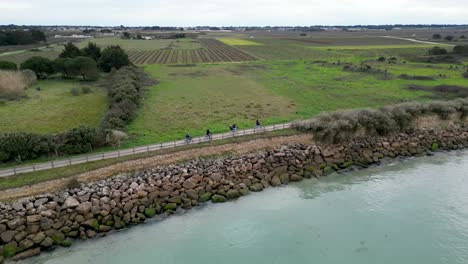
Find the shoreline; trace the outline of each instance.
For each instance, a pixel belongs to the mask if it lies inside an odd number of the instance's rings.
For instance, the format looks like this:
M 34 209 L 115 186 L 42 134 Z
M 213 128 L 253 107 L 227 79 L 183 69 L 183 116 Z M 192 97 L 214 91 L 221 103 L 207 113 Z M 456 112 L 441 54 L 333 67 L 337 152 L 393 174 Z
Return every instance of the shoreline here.
M 40 254 L 41 250 L 53 248 L 55 246 L 71 246 L 74 239 L 88 239 L 103 235 L 112 230 L 125 228 L 142 222 L 157 215 L 169 216 L 180 208 L 187 210 L 209 201 L 216 203 L 235 199 L 248 193 L 261 191 L 265 188 L 275 187 L 313 177 L 319 178 L 334 172 L 344 172 L 353 167 L 364 168 L 384 163 L 383 160 L 428 155 L 440 150 L 449 150 L 464 149 L 468 147 L 468 128 L 449 126 L 445 128 L 429 129 L 412 129 L 404 133 L 383 137 L 371 136 L 356 138 L 345 143 L 331 145 L 303 144 L 299 143 L 262 151 L 217 159 L 205 160 L 195 159 L 182 164 L 161 166 L 139 171 L 130 176 L 117 176 L 91 183 L 83 184 L 78 188 L 61 190 L 53 194 L 45 194 L 25 199 L 12 204 L 0 204 L 0 249 L 6 257 L 11 257 L 16 260 Z

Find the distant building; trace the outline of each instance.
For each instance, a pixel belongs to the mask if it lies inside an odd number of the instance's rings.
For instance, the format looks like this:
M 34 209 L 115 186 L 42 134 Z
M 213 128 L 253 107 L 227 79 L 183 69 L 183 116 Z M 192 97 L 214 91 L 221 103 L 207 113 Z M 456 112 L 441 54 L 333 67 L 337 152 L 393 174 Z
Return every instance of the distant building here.
M 81 35 L 74 34 L 69 36 L 59 35 L 55 35 L 54 38 L 75 38 L 79 39 L 80 38 L 92 38 L 92 36 L 82 35 Z

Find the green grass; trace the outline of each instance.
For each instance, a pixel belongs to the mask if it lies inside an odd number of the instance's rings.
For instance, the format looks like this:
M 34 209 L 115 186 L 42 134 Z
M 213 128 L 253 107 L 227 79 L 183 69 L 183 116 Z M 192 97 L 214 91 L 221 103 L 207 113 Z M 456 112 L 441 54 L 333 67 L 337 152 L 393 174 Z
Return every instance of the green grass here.
M 15 101 L 7 101 L 0 104 L 0 114 L 1 118 L 0 127 L 0 132 L 13 132 L 17 131 L 41 133 L 53 133 L 62 132 L 74 127 L 81 125 L 87 125 L 95 127 L 98 125 L 107 108 L 107 99 L 105 90 L 90 84 L 82 84 L 76 81 L 48 80 L 40 81 L 36 85 L 26 90 L 27 98 Z M 76 96 L 72 96 L 70 92 L 72 87 L 80 88 L 85 85 L 90 85 L 92 89 L 92 93 Z M 40 86 L 40 92 L 34 88 Z
M 277 95 L 258 82 L 247 76 L 240 75 L 232 71 L 238 69 L 234 64 L 213 64 L 190 67 L 174 67 L 158 65 L 146 66 L 146 71 L 159 80 L 160 84 L 150 88 L 135 121 L 130 124 L 128 131 L 134 138 L 127 144 L 144 144 L 171 140 L 183 138 L 186 133 L 193 135 L 202 135 L 208 127 L 213 133 L 227 131 L 229 125 L 236 123 L 240 128 L 253 127 L 256 119 L 261 119 L 267 122 L 276 122 L 283 121 L 295 111 L 294 106 L 287 98 Z
M 279 61 L 226 64 L 201 65 L 189 67 L 172 67 L 160 65 L 147 66 L 146 71 L 162 82 L 150 89 L 135 121 L 131 123 L 128 130 L 132 138 L 124 146 L 129 146 L 180 139 L 187 133 L 194 135 L 202 135 L 207 128 L 214 132 L 226 132 L 230 124 L 236 123 L 242 128 L 251 127 L 257 118 L 268 124 L 308 118 L 323 112 L 344 109 L 370 107 L 375 108 L 390 104 L 416 100 L 422 101 L 430 99 L 431 93 L 422 91 L 413 91 L 406 89 L 410 84 L 431 85 L 451 84 L 468 87 L 468 79 L 461 78 L 462 66 L 457 70 L 449 69 L 449 65 L 432 65 L 416 63 L 396 64 L 379 63 L 374 59 L 368 63 L 377 68 L 388 71 L 392 78 L 386 81 L 381 74 L 373 74 L 344 71 L 341 65 L 324 65 L 310 61 Z M 401 80 L 398 76 L 403 73 L 437 77 L 432 81 Z M 447 75 L 443 78 L 439 78 L 439 74 Z M 367 58 L 361 57 L 359 61 Z M 359 56 L 352 59 L 358 60 Z
M 245 39 L 233 38 L 219 38 L 219 40 L 228 45 L 233 45 L 237 46 L 246 45 L 263 45 L 260 43 Z
M 435 46 L 432 44 L 396 44 L 392 45 L 368 45 L 362 46 L 358 45 L 348 46 L 323 46 L 319 47 L 313 46 L 309 48 L 318 49 L 322 49 L 343 50 L 362 50 L 383 49 L 396 49 L 417 48 L 425 48 L 429 49 Z
M 52 60 L 56 58 L 57 58 L 61 51 L 63 49 L 61 45 L 57 45 L 59 46 L 52 46 L 48 48 L 42 48 L 37 51 L 24 50 L 5 53 L 4 54 L 0 54 L 0 61 L 9 61 L 14 62 L 19 65 L 20 64 L 30 58 L 34 56 L 38 56 L 47 58 Z

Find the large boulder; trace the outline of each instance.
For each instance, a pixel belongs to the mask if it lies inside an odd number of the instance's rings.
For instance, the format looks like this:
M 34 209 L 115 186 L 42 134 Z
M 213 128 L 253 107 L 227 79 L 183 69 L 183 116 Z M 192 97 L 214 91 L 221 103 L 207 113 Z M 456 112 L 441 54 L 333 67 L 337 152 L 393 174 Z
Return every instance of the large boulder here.
M 226 197 L 223 196 L 218 194 L 214 194 L 211 198 L 212 202 L 215 203 L 222 203 L 227 201 Z
M 68 196 L 65 201 L 63 205 L 63 208 L 66 209 L 70 208 L 74 208 L 80 205 L 80 202 L 78 200 L 71 196 Z

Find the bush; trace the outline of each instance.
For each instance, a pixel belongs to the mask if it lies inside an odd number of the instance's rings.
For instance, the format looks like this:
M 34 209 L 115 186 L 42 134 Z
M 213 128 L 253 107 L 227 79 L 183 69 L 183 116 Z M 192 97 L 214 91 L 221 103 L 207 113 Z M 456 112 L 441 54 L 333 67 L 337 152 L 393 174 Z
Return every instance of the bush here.
M 101 57 L 101 48 L 96 45 L 95 43 L 89 42 L 87 47 L 83 48 L 81 52 L 82 54 L 82 56 L 89 57 L 96 61 L 98 61 Z
M 468 45 L 458 45 L 453 48 L 453 53 L 456 54 L 468 54 Z
M 468 79 L 468 71 L 463 73 L 463 77 Z
M 85 126 L 79 126 L 81 127 L 74 128 L 62 135 L 61 145 L 58 150 L 63 153 L 70 154 L 76 154 L 88 152 L 92 150 L 92 147 L 96 140 L 97 134 L 96 129 Z
M 443 119 L 447 119 L 451 114 L 459 112 L 464 116 L 468 116 L 468 100 L 464 99 L 458 99 L 453 101 L 441 102 L 436 101 L 424 104 L 422 103 L 408 103 L 385 107 L 377 110 L 369 109 L 344 111 L 322 114 L 315 118 L 308 120 L 295 123 L 294 127 L 300 130 L 306 130 L 311 132 L 316 140 L 324 142 L 336 143 L 348 140 L 360 133 L 364 133 L 367 135 L 386 135 L 400 132 L 412 127 L 415 119 L 423 115 L 428 115 L 435 114 L 439 116 Z
M 52 150 L 53 142 L 51 138 L 47 136 L 29 133 L 8 133 L 6 134 L 0 134 L 0 161 L 4 162 L 14 160 L 21 161 L 25 160 L 38 158 L 40 156 L 48 153 Z
M 101 57 L 98 63 L 100 68 L 105 72 L 110 72 L 112 68 L 119 69 L 124 66 L 128 66 L 130 63 L 128 56 L 124 50 L 118 46 L 112 46 L 105 48 L 102 53 Z
M 78 96 L 79 94 L 79 89 L 75 87 L 71 88 L 70 92 L 72 96 Z
M 444 38 L 444 39 L 448 41 L 451 41 L 455 39 L 455 38 L 456 37 L 449 35 Z
M 0 70 L 7 70 L 16 71 L 18 67 L 17 67 L 16 63 L 8 61 L 0 61 Z
M 21 64 L 21 69 L 25 70 L 26 69 L 31 70 L 36 73 L 37 77 L 42 78 L 47 78 L 48 75 L 51 74 L 55 73 L 54 69 L 54 65 L 52 61 L 46 58 L 35 56 L 30 58 Z
M 431 55 L 443 55 L 448 53 L 446 49 L 445 48 L 441 48 L 437 46 L 434 47 L 428 50 L 428 54 Z
M 378 58 L 378 61 L 381 62 L 385 62 L 386 60 L 386 58 L 382 56 Z
M 92 92 L 91 88 L 87 86 L 83 86 L 81 89 L 82 93 L 84 94 L 88 94 Z

